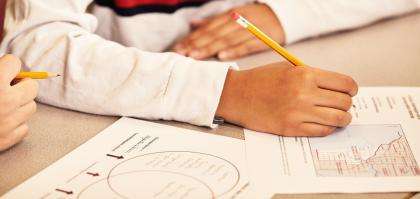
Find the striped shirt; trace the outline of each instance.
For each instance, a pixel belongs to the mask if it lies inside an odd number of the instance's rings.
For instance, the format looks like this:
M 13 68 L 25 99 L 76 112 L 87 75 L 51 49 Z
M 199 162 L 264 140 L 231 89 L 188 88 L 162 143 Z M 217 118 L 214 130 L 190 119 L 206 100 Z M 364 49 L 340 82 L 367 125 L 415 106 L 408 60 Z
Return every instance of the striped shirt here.
M 189 7 L 199 7 L 211 0 L 94 0 L 99 5 L 111 8 L 113 10 L 119 15 L 124 16 L 132 16 L 138 14 L 151 13 L 155 12 L 162 13 L 173 13 L 178 10 L 182 8 Z
M 4 22 L 5 10 L 6 0 L 0 0 L 0 42 L 2 39 L 3 28 Z

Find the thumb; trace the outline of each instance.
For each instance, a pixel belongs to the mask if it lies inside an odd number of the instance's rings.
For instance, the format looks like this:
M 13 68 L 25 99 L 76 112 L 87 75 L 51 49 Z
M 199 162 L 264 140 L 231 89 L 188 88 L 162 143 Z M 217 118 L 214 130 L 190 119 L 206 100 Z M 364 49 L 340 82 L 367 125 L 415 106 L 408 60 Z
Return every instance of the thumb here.
M 4 55 L 4 56 L 0 58 L 0 89 L 10 85 L 10 84 L 15 77 L 16 77 L 19 72 L 21 68 L 21 61 L 16 57 L 12 55 Z

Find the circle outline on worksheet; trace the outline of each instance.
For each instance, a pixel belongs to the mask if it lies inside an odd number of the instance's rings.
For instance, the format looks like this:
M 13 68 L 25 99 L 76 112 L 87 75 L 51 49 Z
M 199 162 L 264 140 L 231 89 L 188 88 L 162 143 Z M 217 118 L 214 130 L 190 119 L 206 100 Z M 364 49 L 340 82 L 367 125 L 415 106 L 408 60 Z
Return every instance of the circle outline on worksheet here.
M 133 159 L 145 156 L 157 154 L 170 153 L 189 153 L 205 155 L 213 157 L 224 161 L 231 165 L 235 170 L 238 176 L 235 183 L 233 184 L 231 188 L 220 194 L 215 196 L 215 197 L 219 197 L 233 190 L 239 183 L 241 176 L 239 170 L 236 165 L 233 164 L 233 163 L 226 159 L 218 156 L 206 153 L 199 152 L 193 151 L 158 151 L 160 152 L 155 152 L 139 155 L 130 158 L 122 161 L 113 166 L 110 171 L 109 171 L 106 179 L 109 187 L 112 191 L 118 195 L 120 195 L 117 191 L 113 189 L 113 188 L 110 184 L 110 178 L 114 177 L 110 175 L 112 174 L 112 173 L 114 169 L 115 169 L 122 164 Z
M 166 171 L 158 170 L 136 170 L 134 171 L 125 172 L 113 175 L 113 176 L 110 177 L 113 178 L 124 175 L 132 173 L 151 172 L 158 172 L 175 174 L 180 175 L 185 177 L 190 178 L 198 182 L 208 189 L 212 196 L 211 198 L 215 198 L 214 193 L 214 191 L 205 183 L 199 179 L 196 178 L 192 176 L 187 175 L 177 172 Z M 103 181 L 106 181 L 107 186 L 111 189 L 112 192 L 122 198 L 129 198 L 112 189 L 112 188 L 109 183 L 108 176 L 105 178 L 103 178 L 92 183 L 87 186 L 78 193 L 77 198 L 80 198 L 82 194 L 92 186 L 99 183 Z

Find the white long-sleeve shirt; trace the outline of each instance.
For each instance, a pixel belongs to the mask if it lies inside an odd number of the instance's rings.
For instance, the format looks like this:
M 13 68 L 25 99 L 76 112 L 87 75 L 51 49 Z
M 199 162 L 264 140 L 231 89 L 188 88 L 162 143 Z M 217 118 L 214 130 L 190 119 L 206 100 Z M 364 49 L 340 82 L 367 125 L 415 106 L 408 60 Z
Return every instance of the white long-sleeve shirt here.
M 282 23 L 286 38 L 286 43 L 289 44 L 303 39 L 346 29 L 356 28 L 384 18 L 395 16 L 416 10 L 420 8 L 420 0 L 321 0 L 257 0 L 258 2 L 267 4 L 274 12 Z M 106 7 L 98 6 L 93 6 L 93 13 L 99 20 L 99 25 L 96 33 L 105 38 L 125 45 L 132 46 L 148 51 L 159 52 L 165 50 L 172 45 L 174 41 L 184 36 L 190 31 L 189 26 L 189 21 L 196 19 L 201 19 L 227 10 L 233 7 L 238 6 L 255 1 L 256 0 L 223 0 L 219 1 L 214 1 L 205 5 L 205 9 L 200 9 L 200 12 L 195 12 L 197 9 L 182 9 L 172 15 L 164 15 L 156 13 L 141 14 L 129 17 L 119 16 L 110 9 Z M 168 26 L 172 31 L 168 31 Z M 151 31 L 156 34 L 150 34 Z
M 62 77 L 40 81 L 40 87 L 37 101 L 60 107 L 91 113 L 109 115 L 120 115 L 151 119 L 177 120 L 198 125 L 211 126 L 219 101 L 228 69 L 232 64 L 227 63 L 204 61 L 197 61 L 172 53 L 153 53 L 123 46 L 115 42 L 106 40 L 94 34 L 97 26 L 97 19 L 92 15 L 85 12 L 92 0 L 14 0 L 8 2 L 6 11 L 5 30 L 5 36 L 1 45 L 1 52 L 12 53 L 20 57 L 27 66 L 33 66 L 25 70 L 42 70 L 61 73 Z
M 197 61 L 171 53 L 155 53 L 149 52 L 163 50 L 176 39 L 188 31 L 188 23 L 192 16 L 199 16 L 203 17 L 226 10 L 237 3 L 226 4 L 222 1 L 192 9 L 183 9 L 171 14 L 149 14 L 123 18 L 116 24 L 117 30 L 110 31 L 104 26 L 97 26 L 100 18 L 100 24 L 107 24 L 107 20 L 114 19 L 103 10 L 95 12 L 95 16 L 86 12 L 92 0 L 15 0 L 8 1 L 5 25 L 5 36 L 0 47 L 1 52 L 13 53 L 21 58 L 25 64 L 32 67 L 25 70 L 44 70 L 61 73 L 63 77 L 40 81 L 40 90 L 37 100 L 51 105 L 85 112 L 108 115 L 120 115 L 151 119 L 177 120 L 198 125 L 211 126 L 223 87 L 228 68 L 234 64 Z M 314 1 L 306 0 L 262 0 L 272 7 L 282 22 L 289 42 L 331 31 L 358 26 L 381 18 L 395 15 L 417 9 L 420 4 L 418 0 L 349 1 L 345 0 Z M 112 39 L 125 45 L 114 42 L 106 39 Z M 94 33 L 99 32 L 105 39 Z M 141 31 L 145 34 L 136 34 Z M 352 8 L 346 11 L 346 7 Z

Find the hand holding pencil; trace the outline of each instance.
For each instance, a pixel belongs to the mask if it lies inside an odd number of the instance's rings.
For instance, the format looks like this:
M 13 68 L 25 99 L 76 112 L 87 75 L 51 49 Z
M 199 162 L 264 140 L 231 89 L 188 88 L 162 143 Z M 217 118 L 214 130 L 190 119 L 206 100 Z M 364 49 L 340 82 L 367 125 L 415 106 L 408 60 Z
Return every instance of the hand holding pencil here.
M 26 78 L 37 79 L 45 79 L 55 77 L 59 77 L 60 75 L 56 73 L 47 72 L 43 71 L 31 72 L 21 72 L 23 71 L 19 72 L 17 76 L 16 75 L 16 79 L 22 79 Z
M 38 84 L 35 80 L 27 78 L 16 81 L 15 80 L 18 75 L 21 68 L 21 63 L 18 58 L 11 55 L 6 55 L 0 58 L 0 151 L 4 150 L 23 139 L 28 132 L 28 127 L 26 123 L 30 116 L 34 114 L 36 110 L 36 104 L 34 100 L 38 92 Z
M 314 68 L 307 66 L 295 56 L 290 53 L 252 24 L 238 14 L 233 14 L 232 17 L 242 26 L 290 62 L 281 62 L 240 71 L 230 71 L 227 76 L 220 104 L 216 113 L 226 121 L 237 124 L 253 130 L 285 136 L 325 136 L 333 133 L 335 129 L 347 126 L 351 122 L 352 116 L 348 111 L 352 104 L 352 96 L 356 95 L 358 88 L 357 84 L 351 77 L 337 73 Z

